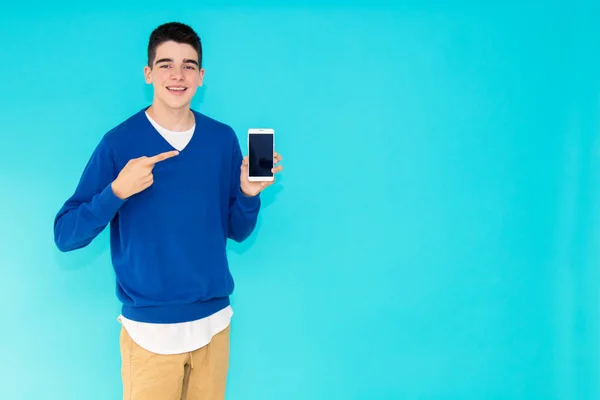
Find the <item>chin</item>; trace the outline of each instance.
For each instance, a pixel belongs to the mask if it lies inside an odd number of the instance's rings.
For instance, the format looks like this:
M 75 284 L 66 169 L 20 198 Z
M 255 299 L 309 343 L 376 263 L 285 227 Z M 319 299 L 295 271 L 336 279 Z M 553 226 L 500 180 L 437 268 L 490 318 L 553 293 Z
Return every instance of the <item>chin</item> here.
M 167 104 L 170 108 L 175 109 L 189 108 L 191 105 L 191 100 L 183 102 L 173 102 L 167 103 Z
M 182 99 L 162 98 L 161 97 L 161 102 L 166 106 L 172 109 L 179 109 L 189 107 L 191 102 L 191 98 Z

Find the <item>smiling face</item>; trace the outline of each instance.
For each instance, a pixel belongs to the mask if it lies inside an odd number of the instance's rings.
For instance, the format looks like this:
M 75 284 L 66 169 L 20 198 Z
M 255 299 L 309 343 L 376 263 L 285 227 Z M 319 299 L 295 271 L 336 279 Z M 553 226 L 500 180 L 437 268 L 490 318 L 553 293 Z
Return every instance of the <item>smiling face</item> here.
M 157 46 L 154 59 L 151 66 L 146 66 L 144 70 L 146 82 L 154 86 L 154 102 L 159 102 L 169 108 L 174 109 L 189 108 L 193 97 L 196 92 L 198 87 L 203 85 L 204 70 L 200 66 L 199 55 L 192 45 L 170 41 L 166 41 Z

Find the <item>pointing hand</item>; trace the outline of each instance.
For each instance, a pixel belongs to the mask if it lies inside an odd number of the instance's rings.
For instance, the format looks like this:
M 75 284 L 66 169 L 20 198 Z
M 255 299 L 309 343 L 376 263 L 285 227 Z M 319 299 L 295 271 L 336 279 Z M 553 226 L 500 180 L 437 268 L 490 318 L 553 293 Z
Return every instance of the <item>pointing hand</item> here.
M 111 186 L 113 191 L 116 196 L 123 200 L 128 198 L 144 190 L 153 184 L 154 181 L 152 171 L 156 164 L 172 157 L 176 156 L 180 153 L 176 150 L 162 153 L 151 157 L 145 156 L 130 160 L 123 168 Z

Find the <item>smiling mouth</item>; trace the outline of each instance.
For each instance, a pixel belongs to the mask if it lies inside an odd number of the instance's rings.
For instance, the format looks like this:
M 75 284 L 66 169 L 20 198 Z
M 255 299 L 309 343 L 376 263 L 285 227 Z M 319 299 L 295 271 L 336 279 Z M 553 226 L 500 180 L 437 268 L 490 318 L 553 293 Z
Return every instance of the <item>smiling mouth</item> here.
M 168 90 L 173 93 L 182 93 L 186 91 L 188 89 L 185 87 L 167 87 Z

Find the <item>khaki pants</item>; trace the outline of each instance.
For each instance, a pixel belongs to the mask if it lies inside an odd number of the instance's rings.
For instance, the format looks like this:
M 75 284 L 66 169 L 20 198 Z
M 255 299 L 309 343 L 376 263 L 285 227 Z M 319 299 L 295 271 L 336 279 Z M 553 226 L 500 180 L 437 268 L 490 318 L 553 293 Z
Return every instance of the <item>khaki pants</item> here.
M 135 343 L 128 334 L 125 328 L 121 326 L 120 345 L 122 360 L 123 400 L 223 400 L 225 396 L 226 381 L 229 364 L 229 352 L 230 326 L 214 336 L 209 344 L 193 352 L 173 355 L 162 355 L 149 352 Z

